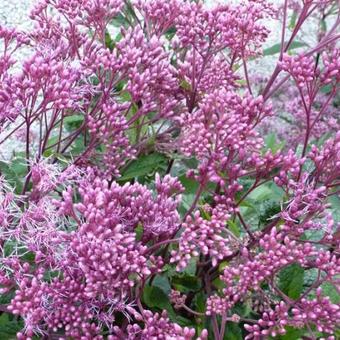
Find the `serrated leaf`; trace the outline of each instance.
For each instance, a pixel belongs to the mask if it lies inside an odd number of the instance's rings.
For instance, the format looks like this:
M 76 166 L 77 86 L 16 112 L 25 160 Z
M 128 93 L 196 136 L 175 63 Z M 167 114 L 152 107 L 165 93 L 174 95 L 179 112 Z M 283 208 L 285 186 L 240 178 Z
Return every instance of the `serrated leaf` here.
M 298 263 L 294 263 L 282 269 L 279 274 L 279 287 L 282 291 L 284 293 L 289 297 L 295 300 L 299 297 L 303 289 L 304 277 L 304 270 Z
M 263 50 L 263 55 L 266 56 L 274 55 L 280 52 L 281 48 L 281 44 L 279 43 L 276 44 Z M 299 48 L 307 46 L 307 44 L 302 42 L 296 41 L 295 41 L 291 43 L 288 49 L 288 51 Z

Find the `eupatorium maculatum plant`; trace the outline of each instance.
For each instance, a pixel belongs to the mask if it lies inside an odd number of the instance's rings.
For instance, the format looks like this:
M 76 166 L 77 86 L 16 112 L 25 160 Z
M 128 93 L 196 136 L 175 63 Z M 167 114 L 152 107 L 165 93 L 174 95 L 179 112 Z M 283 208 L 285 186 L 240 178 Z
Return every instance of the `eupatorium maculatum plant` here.
M 0 339 L 47 339 L 336 339 L 340 318 L 339 294 L 340 274 L 340 143 L 339 100 L 340 66 L 339 1 L 283 1 L 278 7 L 264 0 L 243 0 L 235 4 L 216 4 L 210 7 L 200 1 L 170 0 L 43 0 L 36 3 L 31 13 L 32 29 L 27 33 L 1 26 L 0 87 L 0 251 Z M 266 24 L 270 21 L 282 28 L 281 40 L 269 49 L 262 47 L 270 33 Z M 304 26 L 311 20 L 318 28 L 314 45 L 303 42 Z M 273 69 L 266 75 L 255 66 L 271 57 Z M 21 48 L 28 52 L 24 61 L 16 58 Z

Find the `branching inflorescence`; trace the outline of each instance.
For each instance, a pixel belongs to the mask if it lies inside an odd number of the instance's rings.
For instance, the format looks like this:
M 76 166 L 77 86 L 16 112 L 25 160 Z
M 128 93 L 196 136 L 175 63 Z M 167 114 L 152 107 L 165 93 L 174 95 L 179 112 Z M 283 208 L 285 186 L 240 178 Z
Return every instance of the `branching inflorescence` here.
M 336 339 L 339 335 L 340 239 L 339 200 L 340 178 L 339 87 L 340 80 L 339 23 L 339 5 L 337 1 L 283 1 L 279 8 L 264 0 L 243 0 L 235 4 L 208 6 L 201 1 L 169 0 L 40 0 L 29 15 L 35 26 L 27 33 L 0 26 L 0 148 L 16 144 L 9 156 L 0 160 L 0 264 L 1 326 L 9 322 L 9 338 L 16 334 L 18 339 L 230 339 L 281 339 Z M 272 73 L 266 80 L 251 64 L 266 57 L 262 47 L 270 33 L 265 23 L 270 19 L 282 24 L 281 42 L 274 46 L 278 56 Z M 301 43 L 301 29 L 311 17 L 321 23 L 314 47 Z M 26 60 L 16 60 L 17 50 L 27 48 L 30 53 Z

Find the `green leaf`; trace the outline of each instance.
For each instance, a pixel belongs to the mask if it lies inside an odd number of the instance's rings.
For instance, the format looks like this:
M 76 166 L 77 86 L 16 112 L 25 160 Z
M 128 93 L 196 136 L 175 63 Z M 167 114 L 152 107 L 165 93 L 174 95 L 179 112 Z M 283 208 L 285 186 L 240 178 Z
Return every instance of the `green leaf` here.
M 272 196 L 272 190 L 266 185 L 261 185 L 253 190 L 248 196 L 249 199 L 253 200 L 258 202 L 261 201 L 268 199 Z
M 320 90 L 321 93 L 327 94 L 331 92 L 333 88 L 332 84 L 329 84 L 322 86 Z
M 122 13 L 119 13 L 112 19 L 111 24 L 114 26 L 119 28 L 123 26 L 123 27 L 127 28 L 129 26 L 128 22 L 125 17 L 124 17 Z
M 297 11 L 293 11 L 290 21 L 289 26 L 290 29 L 293 29 L 295 26 L 298 13 Z
M 75 130 L 80 128 L 84 121 L 84 116 L 79 114 L 75 114 L 73 115 L 67 116 L 63 118 L 63 125 L 67 131 L 72 132 Z M 53 136 L 55 137 L 50 138 L 48 146 L 52 145 L 57 142 L 59 138 L 58 136 Z
M 190 327 L 194 326 L 193 322 L 191 320 L 184 317 L 180 315 L 176 315 L 176 317 L 172 320 L 174 321 L 180 325 L 180 326 L 184 327 L 188 326 Z
M 170 27 L 165 33 L 166 38 L 169 40 L 171 40 L 173 38 L 176 33 L 176 27 Z
M 185 192 L 186 194 L 190 193 L 194 194 L 197 191 L 199 184 L 198 182 L 192 179 L 187 178 L 184 174 L 183 176 L 180 176 L 179 179 L 181 183 L 184 187 L 185 188 Z
M 172 283 L 173 285 L 178 291 L 186 293 L 192 291 L 196 291 L 200 289 L 201 285 L 200 281 L 197 277 L 193 276 L 186 275 L 182 275 L 180 276 L 176 276 L 172 277 Z
M 154 286 L 147 285 L 144 287 L 143 294 L 143 300 L 145 304 L 149 307 L 156 307 L 161 309 L 165 309 L 169 307 L 170 303 L 170 302 L 167 295 L 161 288 Z
M 64 118 L 64 122 L 66 123 L 70 123 L 83 122 L 84 118 L 84 116 L 82 115 L 70 115 L 72 116 L 67 116 Z
M 176 314 L 171 304 L 167 293 L 166 293 L 160 288 L 156 286 L 153 286 L 148 285 L 144 286 L 142 298 L 144 303 L 149 307 L 152 308 L 157 308 L 160 310 L 166 310 L 168 313 L 169 317 L 172 321 L 176 322 Z
M 79 136 L 73 143 L 72 146 L 71 153 L 73 156 L 76 155 L 81 154 L 85 149 L 84 140 L 83 136 Z
M 303 289 L 304 277 L 304 270 L 298 263 L 294 263 L 282 269 L 279 274 L 279 287 L 282 291 L 284 293 L 289 297 L 295 300 L 299 297 Z
M 329 297 L 332 303 L 337 304 L 339 304 L 340 302 L 340 297 L 334 285 L 329 282 L 324 282 L 321 286 L 324 295 L 325 295 Z
M 169 294 L 171 290 L 171 286 L 170 285 L 169 280 L 166 275 L 156 275 L 153 281 L 152 285 L 161 289 L 161 290 L 167 294 Z
M 123 173 L 122 176 L 117 181 L 125 181 L 130 180 L 137 177 L 142 177 L 147 175 L 154 174 L 157 170 L 162 169 L 166 166 L 166 156 L 162 154 L 158 153 L 153 153 L 141 156 L 137 159 L 132 162 Z
M 3 161 L 0 161 L 0 175 L 2 175 L 10 185 L 14 188 L 16 193 L 20 193 L 22 191 L 23 185 L 19 177 L 11 166 L 12 165 L 10 165 Z
M 14 318 L 10 318 L 9 314 L 5 313 L 3 313 L 0 317 L 0 339 L 7 340 L 14 339 L 12 340 L 16 339 L 16 333 L 20 331 L 23 327 L 24 326 L 22 321 Z
M 284 340 L 290 340 L 294 339 L 296 340 L 301 339 L 301 338 L 304 334 L 306 332 L 304 328 L 294 328 L 290 326 L 286 326 L 286 334 L 275 337 L 275 339 Z
M 180 83 L 180 87 L 185 90 L 190 91 L 191 91 L 192 87 L 191 89 L 191 84 L 187 81 L 183 79 Z
M 281 44 L 279 43 L 265 49 L 264 48 L 263 55 L 266 56 L 274 55 L 280 52 L 281 48 Z M 288 51 L 306 46 L 307 46 L 307 44 L 302 42 L 297 41 L 293 41 L 290 45 L 288 49 Z
M 128 102 L 132 101 L 132 97 L 129 91 L 125 90 L 121 92 L 120 97 L 121 101 L 124 102 Z
M 193 301 L 195 306 L 196 306 L 196 311 L 201 312 L 199 313 L 204 313 L 206 308 L 206 301 L 207 297 L 206 296 L 203 292 L 200 292 L 196 294 Z
M 217 278 L 213 280 L 213 284 L 217 289 L 221 290 L 225 288 L 226 288 L 226 286 L 225 282 L 220 279 L 221 278 Z
M 15 172 L 19 179 L 25 177 L 27 172 L 26 159 L 22 157 L 16 157 L 11 160 L 11 169 Z
M 135 229 L 136 236 L 136 240 L 139 241 L 141 241 L 143 235 L 144 229 L 142 225 L 140 223 Z
M 226 327 L 226 331 L 224 336 L 224 340 L 241 340 L 244 338 L 242 334 L 242 331 L 239 325 L 235 323 L 231 322 L 227 322 Z
M 265 139 L 265 148 L 266 150 L 270 149 L 273 153 L 275 153 L 280 150 L 285 146 L 285 141 L 282 141 L 280 144 L 276 139 L 276 135 L 275 133 L 271 133 L 267 135 Z
M 228 220 L 227 222 L 228 226 L 228 229 L 237 237 L 241 236 L 240 235 L 240 230 L 236 222 L 232 220 Z
M 105 47 L 109 49 L 112 52 L 115 47 L 115 42 L 111 37 L 111 36 L 107 30 L 105 32 Z

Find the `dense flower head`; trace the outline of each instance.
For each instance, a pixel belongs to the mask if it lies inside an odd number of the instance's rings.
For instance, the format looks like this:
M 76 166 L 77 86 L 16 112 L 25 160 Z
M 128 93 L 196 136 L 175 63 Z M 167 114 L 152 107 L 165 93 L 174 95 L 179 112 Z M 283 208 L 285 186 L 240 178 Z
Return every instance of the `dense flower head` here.
M 263 97 L 253 98 L 249 95 L 241 97 L 232 92 L 226 91 L 221 89 L 215 91 L 204 98 L 198 110 L 190 114 L 183 115 L 183 127 L 184 125 L 183 139 L 181 144 L 183 152 L 186 156 L 191 156 L 195 155 L 201 162 L 201 167 L 200 171 L 205 171 L 209 179 L 217 181 L 221 178 L 220 174 L 226 169 L 229 164 L 230 159 L 238 155 L 240 162 L 244 159 L 247 153 L 260 149 L 262 145 L 262 140 L 254 128 L 258 121 L 271 114 L 270 107 L 266 107 L 263 103 Z
M 221 214 L 216 214 L 211 216 L 211 220 L 205 221 L 200 215 L 197 211 L 193 219 L 189 216 L 183 225 L 184 231 L 181 237 L 178 251 L 173 251 L 171 262 L 178 262 L 177 269 L 184 269 L 188 264 L 191 258 L 199 256 L 200 253 L 211 256 L 211 258 L 214 265 L 220 260 L 227 256 L 232 254 L 230 247 L 230 237 L 225 237 L 223 234 L 223 228 L 229 216 L 228 213 L 221 217 Z
M 122 187 L 117 183 L 113 183 L 110 188 L 106 181 L 95 180 L 92 187 L 87 183 L 79 188 L 80 193 L 83 198 L 83 202 L 76 204 L 76 210 L 80 212 L 88 222 L 81 227 L 87 232 L 92 232 L 95 236 L 97 232 L 101 232 L 97 225 L 101 225 L 103 230 L 114 227 L 118 224 L 122 224 L 124 230 L 133 231 L 140 223 L 143 228 L 143 238 L 146 240 L 167 235 L 171 235 L 177 228 L 179 221 L 179 216 L 176 210 L 180 197 L 178 195 L 183 189 L 179 182 L 168 175 L 162 180 L 156 174 L 156 198 L 145 186 L 138 184 L 126 184 Z
M 336 84 L 340 82 L 340 74 L 339 76 L 340 70 L 340 66 L 339 62 L 340 50 L 338 49 L 334 49 L 331 54 L 326 53 L 326 52 L 322 54 L 323 59 L 324 69 L 322 75 L 322 80 L 324 84 L 328 84 L 333 82 Z
M 181 327 L 177 324 L 171 323 L 165 310 L 162 314 L 157 313 L 153 314 L 151 311 L 147 310 L 145 312 L 146 324 L 144 329 L 142 329 L 136 324 L 127 326 L 127 336 L 118 329 L 114 331 L 116 331 L 116 335 L 111 337 L 112 340 L 117 340 L 123 338 L 132 339 L 130 340 L 137 339 L 145 340 L 147 339 L 158 338 L 173 339 L 188 340 L 193 339 L 195 335 L 195 329 L 186 327 Z M 207 339 L 207 331 L 203 330 L 197 340 L 203 340 Z
M 181 13 L 176 20 L 176 25 L 178 32 L 178 36 L 182 46 L 186 46 L 191 45 L 202 51 L 203 56 L 210 50 L 217 52 L 225 48 L 229 48 L 235 57 L 248 57 L 254 54 L 268 35 L 268 30 L 260 23 L 260 19 L 272 15 L 273 11 L 268 5 L 261 2 L 246 1 L 236 7 L 225 5 L 217 6 L 211 10 L 207 10 L 199 1 L 198 5 L 193 3 L 184 7 Z
M 296 307 L 290 310 L 290 306 L 283 302 L 275 306 L 275 308 L 263 313 L 261 318 L 256 325 L 245 325 L 246 329 L 251 333 L 245 339 L 261 339 L 262 337 L 270 335 L 274 337 L 278 335 L 282 335 L 286 334 L 285 325 L 294 326 L 298 328 L 302 328 L 309 323 L 315 324 L 319 332 L 333 333 L 333 325 L 339 322 L 339 306 L 330 302 L 330 300 L 326 297 L 322 296 L 322 289 L 318 288 L 316 294 L 316 298 L 309 300 L 304 298 L 298 303 Z M 331 336 L 326 339 L 335 339 Z
M 250 288 L 255 290 L 260 289 L 261 282 L 275 273 L 288 264 L 296 262 L 306 266 L 307 257 L 315 255 L 315 251 L 311 245 L 307 243 L 302 245 L 297 245 L 295 241 L 290 240 L 288 237 L 284 237 L 282 233 L 277 233 L 277 229 L 273 228 L 270 234 L 266 235 L 259 241 L 259 245 L 264 251 L 252 258 L 245 259 L 245 263 L 241 263 L 237 266 L 225 269 L 221 278 L 227 287 L 223 289 L 224 297 L 212 296 L 207 305 L 207 313 L 223 314 L 229 309 L 238 301 L 243 298 L 246 293 Z
M 279 63 L 282 69 L 288 72 L 292 75 L 294 79 L 297 83 L 299 87 L 304 87 L 306 83 L 310 83 L 314 80 L 316 75 L 315 70 L 314 61 L 313 57 L 308 57 L 303 55 L 299 55 L 294 57 L 289 56 L 288 54 L 284 54 L 283 57 L 282 62 Z
M 243 0 L 226 4 L 181 0 L 37 0 L 29 17 L 34 25 L 25 32 L 0 26 L 0 334 L 29 340 L 34 338 L 95 340 L 218 339 L 235 336 L 250 339 L 286 337 L 336 340 L 340 315 L 338 293 L 340 269 L 340 237 L 339 200 L 340 178 L 339 63 L 337 6 L 331 1 L 282 1 L 276 8 L 266 0 Z M 270 33 L 268 20 L 281 29 L 279 40 L 270 48 L 265 45 Z M 305 26 L 309 21 L 318 26 L 318 32 L 306 43 Z M 260 66 L 266 59 L 273 65 L 264 71 Z M 28 56 L 18 59 L 21 50 Z

